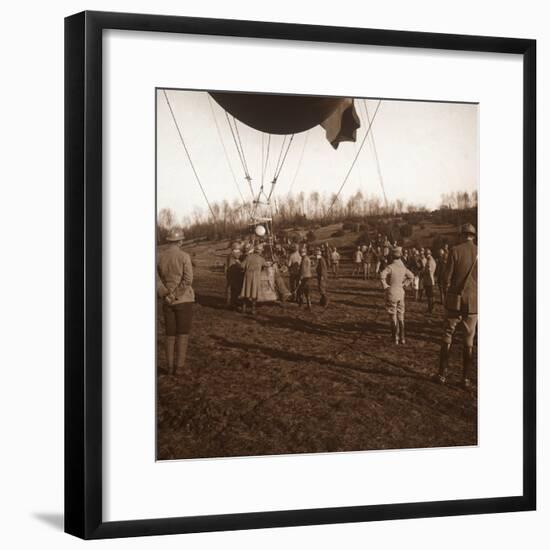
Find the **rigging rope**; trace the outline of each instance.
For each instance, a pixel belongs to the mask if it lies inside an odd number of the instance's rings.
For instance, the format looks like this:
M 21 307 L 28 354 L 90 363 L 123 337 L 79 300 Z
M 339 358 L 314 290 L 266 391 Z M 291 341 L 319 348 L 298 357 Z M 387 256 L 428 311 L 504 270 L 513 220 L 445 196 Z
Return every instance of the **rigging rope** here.
M 289 150 L 294 138 L 294 133 L 290 137 L 286 150 L 281 160 L 280 160 L 284 146 L 285 140 L 283 142 L 283 146 L 281 149 L 281 153 L 279 157 L 280 163 L 278 161 L 278 170 L 276 169 L 274 177 L 272 181 L 272 185 L 268 198 L 267 196 L 268 201 L 269 201 L 273 193 L 275 186 L 280 175 L 288 154 Z M 286 140 L 286 135 L 285 138 Z
M 262 164 L 261 168 L 262 170 L 261 183 L 263 188 L 264 183 L 265 179 L 265 175 L 267 171 L 269 159 L 270 147 L 271 138 L 271 134 L 268 134 L 267 146 L 265 150 L 265 158 L 264 155 L 264 139 L 265 133 L 262 133 Z
M 236 187 L 243 203 L 243 206 L 246 206 L 246 202 L 238 184 L 232 165 L 230 161 L 229 157 L 221 132 L 220 128 L 218 124 L 213 105 L 210 96 L 207 94 L 208 99 L 218 134 L 224 153 L 226 160 Z
M 388 201 L 384 185 L 379 159 L 377 152 L 374 135 L 374 131 L 371 131 L 371 142 L 374 154 L 380 183 L 384 198 L 386 209 L 388 206 Z M 365 110 L 367 118 L 368 123 L 370 128 L 370 118 L 368 109 L 366 99 L 363 99 L 364 105 Z
M 283 141 L 281 145 L 281 149 L 279 155 L 276 165 L 275 170 L 275 174 L 277 173 L 279 165 L 280 164 L 284 149 L 287 136 L 285 134 L 283 137 Z
M 233 121 L 241 152 L 242 152 L 242 156 L 247 175 L 250 177 L 250 172 L 249 172 L 243 146 L 241 141 L 240 134 L 238 129 L 237 120 L 233 116 Z
M 269 134 L 268 137 L 267 150 L 266 154 L 265 165 L 263 169 L 264 175 L 265 177 L 265 172 L 266 174 L 268 168 L 269 154 L 270 150 L 271 134 Z
M 288 194 L 290 194 L 295 183 L 299 172 L 300 170 L 305 151 L 306 146 L 308 139 L 309 134 L 309 130 L 305 133 L 305 137 L 301 153 L 296 171 L 293 179 L 288 191 Z
M 282 169 L 286 160 L 289 150 L 294 138 L 294 134 L 292 134 L 289 141 L 285 152 L 279 167 L 278 173 L 277 171 L 274 178 L 275 182 L 279 177 L 282 171 Z
M 215 223 L 217 223 L 217 218 L 208 199 L 205 191 L 200 180 L 195 168 L 181 132 L 166 91 L 167 90 L 163 90 L 164 95 L 167 103 L 174 123 L 181 142 L 186 154 L 196 179 L 211 213 Z
M 330 213 L 351 173 L 356 162 L 367 138 L 368 137 L 373 123 L 375 119 L 379 109 L 382 100 L 379 100 L 375 111 L 372 120 L 370 121 L 364 137 L 357 152 L 351 165 L 345 177 L 328 210 L 327 215 Z
M 240 139 L 238 140 L 235 132 L 237 130 L 235 118 L 235 130 L 233 128 L 227 112 L 226 110 L 225 114 L 227 122 L 228 123 L 239 158 L 242 167 L 251 193 L 252 198 L 254 201 L 254 195 L 251 183 L 251 177 L 248 171 L 247 165 L 246 161 L 244 157 L 244 151 L 239 148 Z

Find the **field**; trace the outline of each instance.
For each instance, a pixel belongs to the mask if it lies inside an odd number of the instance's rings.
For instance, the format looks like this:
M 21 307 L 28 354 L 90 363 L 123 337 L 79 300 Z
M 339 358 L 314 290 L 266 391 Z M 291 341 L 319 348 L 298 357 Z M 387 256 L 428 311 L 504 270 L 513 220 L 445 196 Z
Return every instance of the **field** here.
M 340 277 L 329 281 L 330 305 L 325 309 L 320 307 L 315 292 L 313 310 L 300 309 L 295 303 L 260 305 L 254 318 L 225 308 L 225 280 L 221 266 L 228 251 L 229 242 L 204 243 L 188 248 L 195 262 L 195 289 L 197 296 L 186 371 L 175 378 L 167 374 L 162 338 L 164 331 L 162 314 L 158 315 L 157 406 L 157 459 L 169 459 L 453 446 L 477 444 L 477 394 L 464 392 L 459 385 L 461 370 L 461 333 L 451 351 L 449 384 L 440 386 L 429 379 L 437 368 L 443 309 L 438 300 L 433 315 L 426 314 L 426 302 L 414 302 L 410 295 L 407 300 L 407 343 L 396 347 L 391 341 L 380 282 L 351 277 L 350 253 L 356 234 L 348 234 L 329 241 L 340 247 L 343 257 Z M 415 227 L 414 238 L 421 242 L 434 234 L 453 233 L 453 227 L 427 225 Z M 329 239 L 334 226 L 317 230 L 318 239 Z

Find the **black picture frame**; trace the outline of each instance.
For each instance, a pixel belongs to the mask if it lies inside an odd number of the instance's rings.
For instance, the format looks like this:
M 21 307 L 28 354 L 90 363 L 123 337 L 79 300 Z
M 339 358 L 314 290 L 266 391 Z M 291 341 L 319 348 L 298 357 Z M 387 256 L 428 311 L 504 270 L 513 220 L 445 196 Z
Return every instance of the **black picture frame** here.
M 81 538 L 91 539 L 307 525 L 534 510 L 536 506 L 536 140 L 536 46 L 535 40 L 262 22 L 87 11 L 67 17 L 65 21 L 65 531 Z M 523 56 L 523 301 L 523 492 L 521 496 L 326 508 L 105 522 L 102 518 L 102 31 L 108 29 L 163 32 L 205 35 L 403 47 L 518 54 Z

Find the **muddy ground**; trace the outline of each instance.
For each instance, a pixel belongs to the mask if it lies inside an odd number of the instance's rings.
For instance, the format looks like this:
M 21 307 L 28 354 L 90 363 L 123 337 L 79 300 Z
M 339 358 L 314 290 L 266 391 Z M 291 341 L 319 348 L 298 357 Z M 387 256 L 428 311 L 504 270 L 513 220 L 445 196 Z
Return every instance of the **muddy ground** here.
M 314 306 L 311 312 L 292 303 L 260 305 L 255 317 L 227 310 L 224 298 L 225 281 L 221 266 L 228 251 L 228 243 L 215 243 L 190 247 L 196 265 L 194 286 L 197 296 L 186 371 L 175 378 L 167 374 L 162 338 L 164 331 L 162 313 L 158 317 L 157 404 L 157 459 L 170 459 L 454 446 L 477 444 L 477 393 L 465 393 L 460 387 L 462 335 L 458 337 L 451 354 L 449 385 L 441 386 L 428 379 L 436 371 L 443 310 L 439 302 L 431 316 L 426 313 L 426 303 L 407 299 L 407 344 L 398 346 L 391 343 L 382 290 L 378 281 L 351 277 L 351 263 L 343 261 L 341 278 L 329 280 L 330 303 L 326 310 L 319 305 L 318 292 L 313 293 Z

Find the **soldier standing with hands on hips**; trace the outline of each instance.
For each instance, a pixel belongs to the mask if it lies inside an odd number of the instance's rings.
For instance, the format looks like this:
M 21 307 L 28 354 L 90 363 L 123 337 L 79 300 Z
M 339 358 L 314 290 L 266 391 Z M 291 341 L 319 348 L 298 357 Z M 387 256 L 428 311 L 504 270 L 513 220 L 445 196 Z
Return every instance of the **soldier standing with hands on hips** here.
M 397 344 L 405 344 L 405 294 L 404 287 L 409 284 L 414 280 L 414 275 L 402 262 L 402 247 L 394 247 L 392 256 L 393 262 L 387 265 L 380 274 L 382 285 L 386 293 L 386 309 L 389 315 L 392 335 L 392 340 Z

